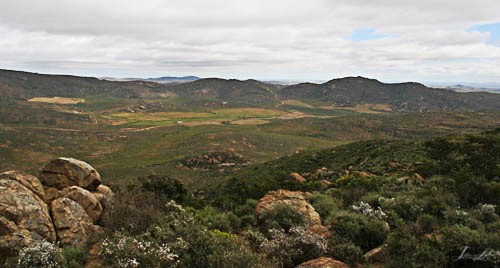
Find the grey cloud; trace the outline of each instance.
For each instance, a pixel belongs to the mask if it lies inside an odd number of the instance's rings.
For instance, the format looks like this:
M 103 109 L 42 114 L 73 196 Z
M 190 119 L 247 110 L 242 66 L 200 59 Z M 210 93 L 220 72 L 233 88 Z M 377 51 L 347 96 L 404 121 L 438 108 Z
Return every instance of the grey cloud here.
M 486 43 L 489 34 L 465 31 L 475 24 L 500 21 L 500 2 L 496 0 L 428 0 L 412 1 L 390 0 L 309 0 L 240 0 L 236 1 L 170 0 L 166 1 L 156 0 L 143 1 L 121 0 L 17 0 L 0 2 L 0 68 L 24 68 L 41 72 L 48 71 L 103 75 L 144 76 L 189 74 L 249 78 L 293 78 L 328 79 L 333 76 L 350 75 L 366 75 L 392 80 L 407 79 L 420 80 L 465 78 L 500 80 L 500 46 Z M 355 29 L 374 28 L 379 33 L 393 37 L 357 43 L 351 42 L 348 37 Z

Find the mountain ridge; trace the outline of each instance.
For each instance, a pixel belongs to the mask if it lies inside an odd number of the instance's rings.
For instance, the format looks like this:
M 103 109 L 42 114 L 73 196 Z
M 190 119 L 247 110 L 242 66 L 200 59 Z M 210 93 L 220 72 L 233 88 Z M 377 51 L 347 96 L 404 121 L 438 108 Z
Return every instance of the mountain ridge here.
M 431 88 L 417 82 L 389 83 L 384 83 L 374 79 L 362 77 L 349 77 L 333 79 L 321 84 L 307 82 L 286 86 L 263 82 L 253 79 L 244 80 L 215 78 L 203 78 L 192 81 L 180 83 L 159 83 L 148 81 L 111 81 L 90 77 L 83 77 L 68 75 L 50 75 L 8 70 L 0 70 L 0 92 L 3 96 L 12 98 L 25 99 L 36 97 L 75 97 L 82 98 L 93 95 L 117 97 L 122 98 L 141 98 L 159 96 L 167 94 L 187 98 L 198 104 L 210 102 L 225 103 L 230 102 L 236 105 L 262 106 L 269 107 L 279 105 L 288 100 L 295 100 L 317 104 L 323 107 L 352 107 L 365 104 L 381 104 L 388 105 L 393 111 L 404 112 L 450 111 L 461 110 L 468 111 L 491 110 L 500 109 L 500 94 L 481 92 L 457 92 L 452 90 Z

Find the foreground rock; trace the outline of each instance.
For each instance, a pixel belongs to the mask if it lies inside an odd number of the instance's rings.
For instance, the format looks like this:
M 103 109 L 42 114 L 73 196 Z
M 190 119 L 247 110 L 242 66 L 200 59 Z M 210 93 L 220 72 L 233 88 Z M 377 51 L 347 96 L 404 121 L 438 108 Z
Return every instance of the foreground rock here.
M 309 226 L 310 231 L 317 234 L 324 236 L 328 236 L 329 234 L 328 229 L 322 225 L 321 217 L 309 203 L 306 198 L 306 194 L 302 192 L 298 191 L 292 191 L 284 190 L 280 189 L 280 190 L 270 192 L 265 196 L 260 199 L 256 207 L 255 212 L 257 216 L 257 219 L 262 218 L 264 211 L 272 209 L 276 206 L 284 204 L 289 206 L 295 210 L 301 213 L 304 217 Z
M 57 233 L 58 241 L 64 246 L 70 246 L 82 248 L 87 246 L 92 236 L 94 229 L 92 219 L 87 214 L 82 206 L 76 202 L 68 198 L 59 198 L 51 202 L 51 209 L 54 223 Z
M 86 247 L 96 243 L 104 237 L 104 228 L 98 225 L 106 203 L 111 198 L 113 194 L 110 188 L 101 184 L 101 178 L 98 172 L 90 165 L 82 161 L 70 158 L 58 158 L 46 164 L 41 170 L 41 180 L 33 176 L 14 171 L 5 172 L 0 174 L 0 259 L 16 255 L 18 251 L 36 241 L 58 242 L 62 246 Z
M 346 264 L 340 261 L 325 257 L 321 257 L 316 259 L 305 262 L 297 266 L 296 268 L 348 268 L 350 267 Z
M 48 207 L 41 198 L 43 195 L 43 190 L 35 177 L 14 172 L 10 172 L 0 174 L 0 255 L 9 255 L 32 243 L 35 240 L 46 240 L 52 242 L 56 241 L 56 235 L 50 215 Z
M 101 183 L 101 178 L 99 174 L 92 166 L 85 162 L 71 158 L 59 158 L 49 162 L 41 168 L 40 180 L 45 187 L 52 187 L 60 190 L 72 186 L 78 186 L 87 190 L 94 191 Z

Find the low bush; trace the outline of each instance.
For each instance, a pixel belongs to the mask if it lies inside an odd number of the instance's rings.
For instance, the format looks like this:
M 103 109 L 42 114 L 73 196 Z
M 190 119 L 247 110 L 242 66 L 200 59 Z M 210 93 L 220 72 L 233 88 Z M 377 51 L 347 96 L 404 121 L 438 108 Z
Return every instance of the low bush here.
M 326 220 L 326 224 L 329 225 L 333 236 L 338 236 L 348 241 L 352 241 L 355 245 L 359 246 L 365 252 L 383 244 L 389 233 L 389 230 L 386 223 L 378 218 L 351 212 L 342 211 Z

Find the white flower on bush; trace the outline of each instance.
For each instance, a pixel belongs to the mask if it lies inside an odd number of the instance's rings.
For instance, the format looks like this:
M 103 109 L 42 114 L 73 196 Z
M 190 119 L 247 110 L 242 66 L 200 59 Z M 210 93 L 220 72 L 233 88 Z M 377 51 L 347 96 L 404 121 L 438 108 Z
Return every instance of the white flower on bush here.
M 495 214 L 496 209 L 496 205 L 490 204 L 480 204 L 479 207 L 479 211 L 483 214 Z
M 491 249 L 487 251 L 486 251 L 484 256 L 483 257 L 485 260 L 491 262 L 495 264 L 499 264 L 500 262 L 500 252 L 499 250 L 495 250 Z
M 173 253 L 169 245 L 165 244 L 160 244 L 135 238 L 122 233 L 116 233 L 113 239 L 103 241 L 100 253 L 101 256 L 110 263 L 116 263 L 118 267 L 128 268 L 139 267 L 158 267 L 161 265 L 175 266 L 178 262 L 179 256 Z
M 379 219 L 383 219 L 387 218 L 387 215 L 382 211 L 380 207 L 379 207 L 376 209 L 375 209 L 369 204 L 362 201 L 361 200 L 358 206 L 354 205 L 352 205 L 352 209 L 364 215 L 375 217 L 376 217 Z
M 293 264 L 293 260 L 298 258 L 309 259 L 313 259 L 321 256 L 326 253 L 328 246 L 326 239 L 318 235 L 311 232 L 303 227 L 292 227 L 287 234 L 284 230 L 274 229 L 268 230 L 269 239 L 262 237 L 257 240 L 263 240 L 260 245 L 260 251 L 266 253 L 269 258 L 276 258 L 280 260 L 284 266 L 289 266 Z
M 22 268 L 29 268 L 33 267 L 46 268 L 50 268 L 61 267 L 60 262 L 62 257 L 59 255 L 58 248 L 53 244 L 46 241 L 37 241 L 29 246 L 22 249 L 19 254 L 18 257 L 17 267 Z

